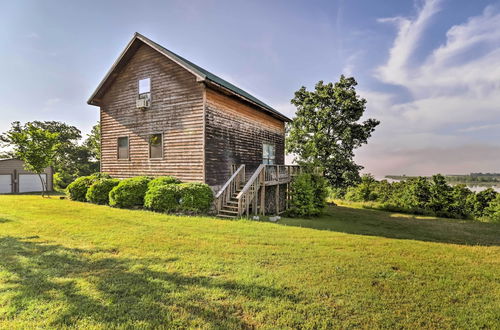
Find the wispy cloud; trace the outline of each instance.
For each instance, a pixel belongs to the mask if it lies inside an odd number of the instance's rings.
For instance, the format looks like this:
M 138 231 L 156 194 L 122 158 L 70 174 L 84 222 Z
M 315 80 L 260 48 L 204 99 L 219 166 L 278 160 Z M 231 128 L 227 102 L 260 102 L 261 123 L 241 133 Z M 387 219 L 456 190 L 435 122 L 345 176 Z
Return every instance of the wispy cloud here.
M 382 23 L 392 23 L 397 26 L 398 32 L 395 40 L 390 52 L 389 58 L 386 64 L 378 68 L 376 72 L 377 76 L 383 81 L 388 83 L 401 84 L 407 83 L 410 78 L 408 67 L 412 55 L 417 48 L 432 18 L 439 10 L 440 0 L 429 0 L 425 1 L 416 18 L 412 19 L 399 16 L 395 17 L 378 19 Z
M 408 91 L 409 99 L 404 102 L 397 102 L 398 94 L 365 92 L 370 112 L 382 120 L 382 126 L 374 136 L 372 147 L 386 156 L 379 155 L 370 161 L 374 168 L 383 163 L 403 164 L 417 173 L 419 167 L 424 173 L 430 162 L 444 172 L 452 172 L 461 168 L 465 171 L 474 164 L 474 170 L 481 170 L 478 166 L 478 162 L 487 161 L 486 153 L 498 152 L 500 141 L 491 141 L 492 144 L 480 144 L 481 158 L 469 161 L 474 157 L 472 153 L 464 153 L 463 146 L 470 143 L 468 132 L 479 132 L 500 128 L 500 13 L 497 7 L 486 7 L 482 14 L 468 19 L 464 23 L 450 27 L 446 34 L 442 45 L 429 51 L 423 60 L 414 59 L 413 54 L 420 50 L 420 45 L 444 3 L 438 0 L 426 0 L 419 8 L 414 18 L 397 17 L 381 19 L 382 23 L 392 22 L 396 24 L 397 32 L 386 63 L 376 69 L 374 76 L 383 83 L 397 85 Z M 452 156 L 457 152 L 462 153 L 460 157 Z M 450 163 L 445 159 L 455 159 Z M 442 161 L 439 165 L 434 159 Z M 487 165 L 494 164 L 495 159 Z

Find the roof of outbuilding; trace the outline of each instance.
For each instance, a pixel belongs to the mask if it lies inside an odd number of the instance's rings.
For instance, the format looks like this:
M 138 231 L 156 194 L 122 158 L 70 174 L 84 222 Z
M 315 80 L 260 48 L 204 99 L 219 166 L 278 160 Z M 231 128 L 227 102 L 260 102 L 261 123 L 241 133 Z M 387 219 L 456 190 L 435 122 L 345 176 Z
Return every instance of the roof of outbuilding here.
M 247 92 L 214 74 L 202 68 L 188 60 L 176 54 L 157 43 L 136 32 L 134 36 L 120 56 L 114 64 L 103 80 L 99 85 L 88 101 L 89 104 L 97 104 L 94 100 L 99 92 L 118 65 L 125 56 L 128 50 L 135 41 L 138 40 L 142 41 L 180 65 L 192 73 L 196 75 L 199 81 L 208 81 L 228 90 L 242 98 L 258 106 L 264 110 L 285 121 L 291 121 L 291 119 L 277 111 L 273 108 Z

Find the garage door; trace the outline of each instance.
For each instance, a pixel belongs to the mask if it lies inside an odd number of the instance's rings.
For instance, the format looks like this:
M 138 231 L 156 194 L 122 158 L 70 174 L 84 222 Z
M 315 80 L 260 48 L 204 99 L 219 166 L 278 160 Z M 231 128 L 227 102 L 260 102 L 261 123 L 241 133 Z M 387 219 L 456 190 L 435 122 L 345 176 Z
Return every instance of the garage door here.
M 11 183 L 12 185 L 12 179 L 11 175 L 0 175 L 0 193 L 10 193 L 12 192 L 12 188 Z
M 42 184 L 41 184 L 39 176 L 36 174 L 20 174 L 19 177 L 19 192 L 37 192 L 42 191 Z M 45 184 L 46 182 L 46 174 L 42 174 L 42 178 L 44 182 Z

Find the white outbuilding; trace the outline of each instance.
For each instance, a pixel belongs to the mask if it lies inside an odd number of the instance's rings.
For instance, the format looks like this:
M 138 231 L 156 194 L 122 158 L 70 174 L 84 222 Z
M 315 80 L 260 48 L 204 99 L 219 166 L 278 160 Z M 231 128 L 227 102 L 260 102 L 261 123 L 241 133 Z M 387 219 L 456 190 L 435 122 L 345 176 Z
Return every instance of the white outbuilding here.
M 12 193 L 42 192 L 42 184 L 39 175 L 25 170 L 23 161 L 16 159 L 0 159 L 0 194 Z M 50 167 L 45 169 L 44 173 L 40 175 L 48 191 L 53 190 L 53 171 Z

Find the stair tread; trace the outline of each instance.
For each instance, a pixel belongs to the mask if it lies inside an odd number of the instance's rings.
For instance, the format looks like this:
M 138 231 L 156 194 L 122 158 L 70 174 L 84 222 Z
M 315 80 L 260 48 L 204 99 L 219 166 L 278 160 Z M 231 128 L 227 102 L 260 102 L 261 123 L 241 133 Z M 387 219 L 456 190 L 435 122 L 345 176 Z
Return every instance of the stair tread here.
M 233 219 L 237 217 L 235 216 L 223 214 L 217 214 L 217 217 L 227 218 L 231 218 Z
M 238 211 L 237 210 L 235 211 L 230 210 L 226 209 L 222 209 L 218 212 L 221 213 L 225 213 L 238 214 Z

